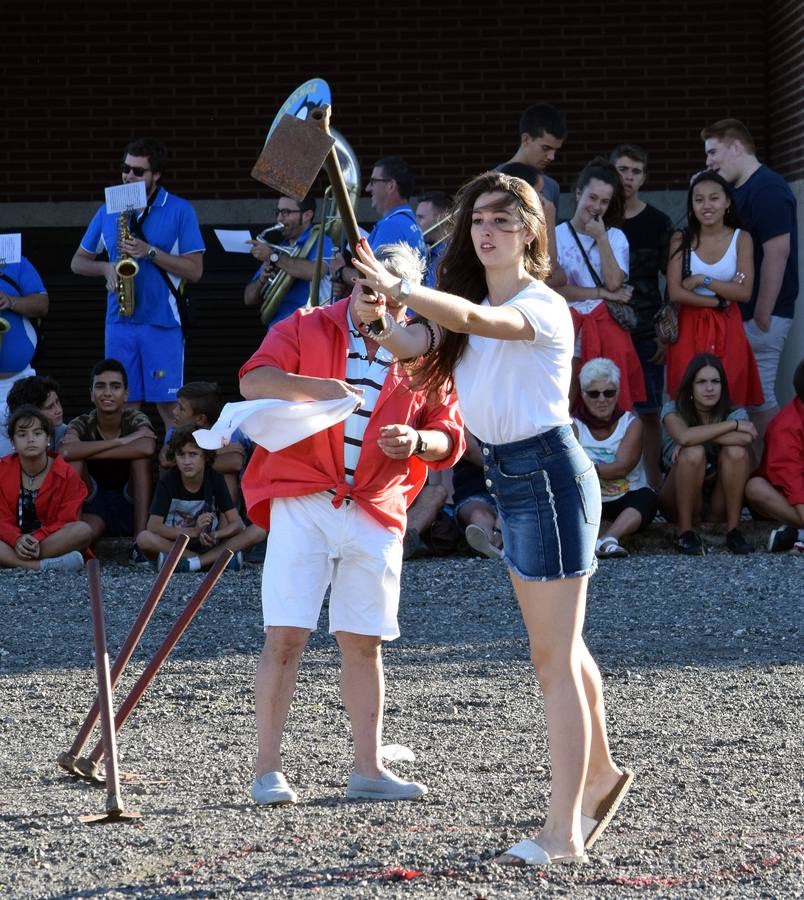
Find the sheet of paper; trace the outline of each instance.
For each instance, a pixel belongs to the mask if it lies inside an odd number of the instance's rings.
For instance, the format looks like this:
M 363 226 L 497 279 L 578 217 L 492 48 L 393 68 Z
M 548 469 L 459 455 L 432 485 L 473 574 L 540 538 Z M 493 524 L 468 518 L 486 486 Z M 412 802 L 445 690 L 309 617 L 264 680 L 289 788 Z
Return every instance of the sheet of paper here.
M 0 265 L 5 265 L 15 263 L 19 263 L 21 259 L 21 233 L 15 233 L 13 234 L 4 234 L 0 235 Z
M 235 230 L 215 229 L 215 234 L 226 252 L 245 253 L 251 253 L 251 246 L 246 242 L 253 239 L 251 233 L 247 230 Z
M 129 210 L 136 210 L 145 208 L 147 204 L 147 197 L 145 183 L 141 181 L 112 186 L 105 188 L 105 200 L 108 213 L 115 214 Z

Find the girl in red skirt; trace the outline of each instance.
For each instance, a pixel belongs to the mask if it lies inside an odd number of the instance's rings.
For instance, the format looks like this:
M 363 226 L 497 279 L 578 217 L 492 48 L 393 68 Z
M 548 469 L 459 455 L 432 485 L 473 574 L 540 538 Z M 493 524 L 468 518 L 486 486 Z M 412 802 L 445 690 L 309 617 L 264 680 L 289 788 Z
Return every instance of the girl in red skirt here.
M 753 243 L 749 232 L 740 229 L 729 185 L 716 173 L 705 171 L 694 178 L 688 193 L 688 228 L 672 235 L 667 272 L 669 299 L 679 305 L 679 334 L 677 342 L 668 346 L 666 391 L 674 397 L 685 370 L 691 359 L 698 353 L 711 353 L 723 361 L 734 403 L 739 406 L 754 406 L 762 403 L 763 395 L 755 358 L 746 336 L 738 304 L 750 301 L 754 277 Z

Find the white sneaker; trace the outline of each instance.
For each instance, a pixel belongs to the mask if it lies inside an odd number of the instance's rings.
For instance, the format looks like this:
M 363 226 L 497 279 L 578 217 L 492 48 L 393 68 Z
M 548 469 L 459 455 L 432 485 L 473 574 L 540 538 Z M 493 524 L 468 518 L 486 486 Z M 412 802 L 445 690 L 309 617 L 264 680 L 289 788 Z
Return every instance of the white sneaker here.
M 41 560 L 40 567 L 40 571 L 80 571 L 84 566 L 84 560 L 82 554 L 76 550 L 62 555 Z

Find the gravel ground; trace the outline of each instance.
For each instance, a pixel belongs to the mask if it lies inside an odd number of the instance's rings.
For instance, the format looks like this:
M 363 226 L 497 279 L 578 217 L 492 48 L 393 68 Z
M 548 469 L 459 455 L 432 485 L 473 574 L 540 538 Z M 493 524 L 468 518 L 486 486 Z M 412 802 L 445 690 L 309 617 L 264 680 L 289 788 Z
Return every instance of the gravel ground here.
M 490 857 L 537 828 L 547 802 L 548 772 L 541 699 L 529 666 L 524 632 L 502 564 L 474 558 L 414 561 L 404 566 L 401 637 L 385 653 L 388 689 L 384 739 L 412 747 L 418 760 L 394 766 L 431 786 L 426 800 L 411 804 L 348 803 L 343 797 L 350 761 L 347 721 L 337 697 L 338 659 L 330 636 L 316 633 L 306 654 L 286 739 L 286 772 L 302 798 L 297 808 L 257 809 L 248 798 L 254 749 L 252 679 L 261 639 L 258 568 L 224 576 L 119 737 L 125 806 L 143 813 L 137 824 L 88 827 L 77 816 L 104 811 L 105 792 L 62 773 L 54 758 L 69 746 L 95 694 L 86 576 L 0 574 L 0 677 L 2 681 L 0 815 L 0 895 L 8 898 L 306 896 L 311 890 L 327 897 L 525 898 L 540 894 L 614 898 L 643 894 L 664 897 L 796 897 L 804 895 L 804 833 L 801 785 L 802 729 L 801 558 L 760 554 L 741 559 L 715 551 L 702 560 L 649 554 L 605 563 L 592 581 L 586 635 L 604 673 L 612 742 L 617 759 L 637 770 L 635 786 L 586 867 L 543 871 L 500 869 Z M 116 653 L 150 585 L 152 573 L 111 564 L 102 570 L 110 653 Z M 198 583 L 197 575 L 176 575 L 118 689 L 117 705 Z

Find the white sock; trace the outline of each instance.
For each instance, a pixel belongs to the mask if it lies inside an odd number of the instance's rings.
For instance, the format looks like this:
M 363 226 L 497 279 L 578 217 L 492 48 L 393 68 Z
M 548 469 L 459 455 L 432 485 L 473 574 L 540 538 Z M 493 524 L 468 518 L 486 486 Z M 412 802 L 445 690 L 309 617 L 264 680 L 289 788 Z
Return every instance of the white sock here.
M 201 566 L 200 557 L 196 556 L 188 556 L 189 568 L 191 572 L 201 571 Z

